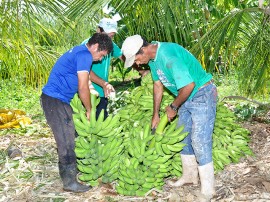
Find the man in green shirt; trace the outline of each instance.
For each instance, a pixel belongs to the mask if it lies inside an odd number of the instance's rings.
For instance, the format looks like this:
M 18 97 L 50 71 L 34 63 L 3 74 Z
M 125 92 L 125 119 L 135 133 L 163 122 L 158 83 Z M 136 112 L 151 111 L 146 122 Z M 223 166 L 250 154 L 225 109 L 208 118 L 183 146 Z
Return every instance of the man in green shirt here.
M 108 115 L 107 110 L 108 100 L 108 96 L 109 96 L 111 92 L 115 91 L 112 85 L 108 83 L 109 74 L 110 62 L 112 57 L 117 58 L 121 58 L 122 54 L 121 50 L 113 41 L 113 51 L 102 59 L 102 61 L 95 63 L 93 63 L 92 68 L 90 74 L 90 79 L 94 88 L 98 93 L 101 99 L 99 105 L 97 106 L 96 117 L 98 117 L 102 109 L 104 109 L 104 114 L 105 119 Z M 108 18 L 102 18 L 98 24 L 97 33 L 100 33 L 105 32 L 112 39 L 117 32 L 117 23 L 115 20 Z M 88 39 L 86 39 L 86 40 L 81 43 L 83 44 L 87 43 Z
M 154 105 L 152 123 L 152 128 L 156 128 L 160 120 L 159 115 L 160 108 L 163 92 L 164 85 L 169 91 L 175 95 L 175 99 L 170 105 L 166 107 L 166 113 L 170 122 L 178 113 L 178 126 L 185 125 L 184 131 L 190 133 L 183 141 L 186 145 L 181 152 L 181 157 L 183 169 L 183 176 L 176 182 L 169 181 L 168 186 L 181 186 L 188 183 L 198 184 L 198 175 L 199 173 L 201 184 L 201 192 L 198 196 L 198 201 L 210 201 L 215 193 L 214 184 L 214 170 L 212 156 L 212 136 L 216 112 L 217 93 L 216 88 L 212 81 L 212 75 L 205 72 L 198 60 L 189 52 L 181 46 L 175 43 L 163 42 L 155 42 L 149 43 L 139 35 L 134 35 L 125 39 L 122 46 L 122 52 L 126 59 L 125 64 L 125 68 L 135 64 L 139 65 L 144 64 L 149 64 L 154 84 Z

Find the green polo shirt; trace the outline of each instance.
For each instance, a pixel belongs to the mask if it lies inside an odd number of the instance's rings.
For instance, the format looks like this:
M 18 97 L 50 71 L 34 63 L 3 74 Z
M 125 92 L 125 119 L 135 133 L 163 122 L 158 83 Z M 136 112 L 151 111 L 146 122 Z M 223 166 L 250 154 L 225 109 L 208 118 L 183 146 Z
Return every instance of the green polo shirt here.
M 102 61 L 96 62 L 93 63 L 92 66 L 91 70 L 99 77 L 104 80 L 108 82 L 109 72 L 111 57 L 119 58 L 122 54 L 121 50 L 114 42 L 113 45 L 113 50 L 110 54 L 103 57 Z M 97 84 L 93 82 L 92 83 L 96 91 L 98 92 L 100 97 L 104 97 L 104 92 L 102 87 Z M 86 40 L 82 42 L 82 44 L 86 44 L 88 41 L 88 39 L 86 39 Z
M 151 42 L 153 43 L 157 43 L 158 47 L 155 59 L 149 61 L 149 65 L 151 70 L 152 77 L 154 81 L 160 80 L 165 87 L 176 96 L 178 95 L 178 90 L 194 81 L 195 86 L 191 94 L 188 99 L 191 99 L 198 90 L 199 88 L 212 79 L 212 75 L 206 72 L 203 68 L 199 62 L 191 53 L 181 46 L 175 43 L 163 42 Z

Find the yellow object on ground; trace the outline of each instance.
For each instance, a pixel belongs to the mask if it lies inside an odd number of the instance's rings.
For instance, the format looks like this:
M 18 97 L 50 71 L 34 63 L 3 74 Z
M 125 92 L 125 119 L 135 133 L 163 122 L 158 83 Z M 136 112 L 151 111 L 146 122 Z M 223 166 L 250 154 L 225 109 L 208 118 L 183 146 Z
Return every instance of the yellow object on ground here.
M 32 120 L 28 117 L 24 116 L 27 114 L 24 111 L 20 110 L 16 110 L 0 109 L 0 129 L 13 128 L 25 127 L 25 125 L 27 125 L 31 124 Z

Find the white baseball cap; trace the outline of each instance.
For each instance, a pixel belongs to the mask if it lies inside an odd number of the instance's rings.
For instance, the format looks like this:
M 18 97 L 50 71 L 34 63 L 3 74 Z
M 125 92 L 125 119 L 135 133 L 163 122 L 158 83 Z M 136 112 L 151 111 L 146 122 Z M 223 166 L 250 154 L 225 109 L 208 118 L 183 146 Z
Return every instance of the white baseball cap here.
M 99 27 L 103 28 L 103 29 L 106 33 L 110 33 L 113 32 L 117 33 L 117 21 L 114 20 L 109 18 L 104 18 L 102 19 L 101 19 L 98 25 Z
M 128 67 L 132 66 L 135 60 L 135 56 L 138 51 L 139 51 L 143 44 L 143 40 L 141 36 L 139 35 L 132 35 L 134 36 L 127 37 L 124 41 L 121 48 L 122 52 L 122 53 L 125 57 L 126 58 L 125 62 L 124 67 Z

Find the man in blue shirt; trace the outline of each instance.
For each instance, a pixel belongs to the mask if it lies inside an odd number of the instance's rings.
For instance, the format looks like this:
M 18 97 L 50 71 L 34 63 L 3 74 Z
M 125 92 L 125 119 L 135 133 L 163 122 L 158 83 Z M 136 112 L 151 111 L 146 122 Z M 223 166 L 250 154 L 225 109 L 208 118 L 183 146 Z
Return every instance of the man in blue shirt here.
M 125 66 L 128 67 L 135 63 L 138 65 L 145 64 L 149 64 L 154 84 L 154 105 L 152 123 L 153 129 L 157 126 L 160 120 L 159 115 L 160 106 L 162 98 L 164 85 L 175 97 L 174 101 L 166 108 L 166 112 L 169 122 L 178 114 L 178 126 L 185 125 L 184 131 L 190 133 L 183 141 L 186 145 L 181 152 L 181 157 L 183 169 L 183 175 L 178 181 L 174 182 L 170 181 L 167 185 L 174 186 L 179 186 L 190 183 L 197 184 L 199 173 L 201 184 L 201 192 L 198 196 L 198 201 L 210 201 L 215 193 L 214 184 L 214 170 L 212 156 L 212 136 L 216 112 L 217 92 L 216 88 L 212 81 L 212 75 L 206 72 L 196 58 L 188 51 L 181 46 L 175 43 L 161 42 L 156 41 L 149 43 L 139 35 L 134 35 L 125 39 L 122 46 L 122 52 L 126 59 Z
M 90 187 L 78 183 L 76 178 L 77 174 L 76 157 L 74 149 L 75 147 L 75 128 L 72 116 L 73 112 L 69 102 L 77 92 L 86 110 L 86 115 L 89 120 L 90 118 L 91 104 L 89 87 L 88 83 L 89 79 L 89 74 L 91 67 L 93 61 L 100 61 L 105 56 L 111 52 L 113 48 L 113 45 L 110 37 L 106 34 L 96 33 L 88 41 L 85 45 L 76 46 L 65 53 L 58 59 L 52 69 L 47 84 L 42 88 L 41 103 L 42 107 L 48 124 L 52 130 L 55 140 L 56 140 L 59 164 L 59 170 L 60 176 L 63 182 L 63 187 L 65 191 L 80 192 L 88 191 Z

